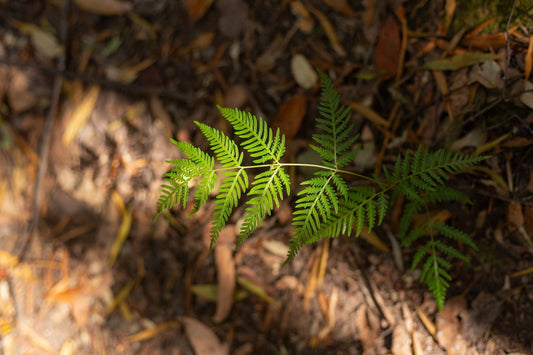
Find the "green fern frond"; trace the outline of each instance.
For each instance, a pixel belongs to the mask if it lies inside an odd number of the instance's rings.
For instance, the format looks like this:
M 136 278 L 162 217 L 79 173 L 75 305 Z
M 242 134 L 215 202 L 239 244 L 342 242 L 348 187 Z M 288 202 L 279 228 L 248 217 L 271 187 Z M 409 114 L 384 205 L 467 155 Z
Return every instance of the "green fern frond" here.
M 176 147 L 201 169 L 199 174 L 201 177 L 199 185 L 195 193 L 195 205 L 191 214 L 195 214 L 208 199 L 209 195 L 214 188 L 218 178 L 214 170 L 214 158 L 200 149 L 187 142 L 179 142 L 171 139 L 171 142 L 177 146 Z
M 288 175 L 279 164 L 271 169 L 257 175 L 252 183 L 252 187 L 248 193 L 252 198 L 247 202 L 246 215 L 237 240 L 237 247 L 242 244 L 263 221 L 267 215 L 270 215 L 275 206 L 278 207 L 281 199 L 283 199 L 283 194 L 284 188 L 288 196 L 290 193 L 290 183 Z
M 422 147 L 399 155 L 392 170 L 382 167 L 384 178 L 376 176 L 369 177 L 343 169 L 353 161 L 358 149 L 353 147 L 358 137 L 350 120 L 350 108 L 343 106 L 331 80 L 319 70 L 322 91 L 318 109 L 320 115 L 316 120 L 318 131 L 312 137 L 315 143 L 310 146 L 322 158 L 322 165 L 281 162 L 285 149 L 285 138 L 279 130 L 273 131 L 263 119 L 237 109 L 219 107 L 221 114 L 231 125 L 235 134 L 240 140 L 239 144 L 222 132 L 205 124 L 196 122 L 214 153 L 214 157 L 189 143 L 172 141 L 187 158 L 170 161 L 175 167 L 165 175 L 160 196 L 157 203 L 157 215 L 166 209 L 179 205 L 185 206 L 188 201 L 192 179 L 200 179 L 194 195 L 195 204 L 193 214 L 206 203 L 220 177 L 222 181 L 214 199 L 214 209 L 211 230 L 211 249 L 236 206 L 247 196 L 244 219 L 237 241 L 237 246 L 243 243 L 285 197 L 290 195 L 290 178 L 284 167 L 295 166 L 318 168 L 314 175 L 301 184 L 303 188 L 297 195 L 293 217 L 294 237 L 290 239 L 289 251 L 286 263 L 293 259 L 303 245 L 343 234 L 358 236 L 365 227 L 371 230 L 382 224 L 393 200 L 399 195 L 405 195 L 406 201 L 399 227 L 401 245 L 420 244 L 413 257 L 412 268 L 421 267 L 420 281 L 426 283 L 441 310 L 451 278 L 449 271 L 452 265 L 449 260 L 468 262 L 468 257 L 454 244 L 465 245 L 477 251 L 475 243 L 467 234 L 447 224 L 437 221 L 413 226 L 414 218 L 424 210 L 429 213 L 428 205 L 445 202 L 471 203 L 467 196 L 446 184 L 450 176 L 470 168 L 488 157 L 465 155 L 441 149 L 433 152 Z M 371 185 L 349 186 L 344 176 L 366 179 Z M 250 182 L 248 173 L 249 169 L 263 169 Z M 250 166 L 243 166 L 244 154 L 249 155 L 254 163 Z M 215 160 L 222 165 L 215 168 Z
M 324 165 L 337 168 L 341 168 L 345 166 L 353 160 L 358 150 L 353 150 L 352 146 L 360 135 L 352 135 L 353 125 L 350 121 L 351 113 L 350 108 L 340 104 L 340 97 L 336 91 L 332 82 L 323 72 L 319 71 L 321 82 L 322 93 L 318 109 L 321 117 L 316 118 L 317 126 L 320 132 L 311 136 L 320 146 L 310 145 L 310 147 L 318 153 L 323 160 Z
M 226 168 L 235 167 L 240 167 L 243 159 L 243 153 L 239 151 L 238 147 L 234 141 L 232 140 L 222 132 L 205 124 L 195 121 L 208 141 L 219 162 Z
M 213 247 L 222 229 L 226 224 L 232 211 L 238 204 L 238 202 L 242 195 L 248 188 L 249 182 L 245 169 L 241 167 L 237 170 L 224 171 L 223 176 L 222 183 L 219 189 L 218 194 L 214 202 L 213 221 L 210 236 L 210 250 Z
M 157 212 L 156 219 L 165 210 L 181 204 L 182 204 L 185 209 L 189 194 L 189 182 L 194 178 L 200 176 L 202 171 L 198 165 L 187 159 L 179 159 L 169 162 L 177 167 L 165 174 L 164 179 L 166 184 L 162 184 L 162 191 L 157 203 Z
M 257 164 L 261 164 L 270 160 L 273 162 L 279 162 L 285 151 L 285 136 L 281 135 L 278 128 L 274 134 L 272 130 L 264 120 L 260 119 L 249 113 L 232 108 L 225 108 L 218 106 L 221 113 L 231 124 L 235 130 L 235 134 L 239 137 L 244 140 L 240 145 L 249 153 L 251 157 L 256 158 L 253 162 Z

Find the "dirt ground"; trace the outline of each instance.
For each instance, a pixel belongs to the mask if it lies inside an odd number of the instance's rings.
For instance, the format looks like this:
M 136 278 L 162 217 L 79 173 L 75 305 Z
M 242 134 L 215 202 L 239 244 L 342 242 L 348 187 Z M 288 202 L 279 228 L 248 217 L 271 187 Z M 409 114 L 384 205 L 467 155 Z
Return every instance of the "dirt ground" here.
M 532 1 L 472 1 L 471 5 L 453 1 L 316 0 L 310 1 L 176 0 L 0 0 L 0 354 L 395 354 L 533 354 L 533 97 L 530 76 L 533 59 Z M 163 177 L 179 154 L 170 137 L 207 148 L 194 120 L 228 130 L 215 105 L 239 107 L 278 125 L 288 138 L 290 160 L 307 161 L 320 92 L 315 72 L 306 67 L 321 69 L 332 78 L 345 104 L 353 108 L 352 121 L 361 135 L 362 148 L 353 168 L 371 175 L 380 164 L 391 164 L 398 154 L 419 145 L 492 155 L 479 168 L 458 176 L 449 182 L 469 196 L 473 205 L 453 204 L 438 207 L 450 223 L 471 235 L 480 251 L 466 251 L 470 264 L 455 262 L 445 307 L 440 313 L 428 288 L 419 282 L 420 270 L 410 268 L 414 248 L 400 249 L 396 235 L 401 203 L 374 234 L 359 239 L 344 237 L 306 246 L 291 264 L 283 265 L 291 232 L 290 220 L 294 199 L 287 199 L 239 249 L 233 249 L 243 206 L 233 214 L 213 252 L 209 252 L 210 203 L 190 218 L 191 207 L 174 209 L 154 220 Z M 297 169 L 290 174 L 301 180 L 306 173 Z

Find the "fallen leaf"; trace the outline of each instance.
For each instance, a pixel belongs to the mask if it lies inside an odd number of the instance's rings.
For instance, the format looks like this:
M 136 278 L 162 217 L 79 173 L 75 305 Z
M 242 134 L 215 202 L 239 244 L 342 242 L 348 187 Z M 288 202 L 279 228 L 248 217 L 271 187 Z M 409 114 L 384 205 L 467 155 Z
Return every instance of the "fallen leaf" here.
M 299 1 L 291 1 L 290 5 L 291 7 L 291 11 L 299 18 L 298 23 L 298 27 L 303 33 L 309 34 L 312 30 L 314 26 L 314 21 L 309 12 L 303 3 Z
M 326 5 L 327 5 L 334 10 L 347 16 L 351 18 L 351 17 L 355 17 L 355 13 L 348 3 L 347 0 L 323 0 Z
M 524 90 L 525 92 L 520 95 L 520 101 L 528 107 L 533 109 L 533 92 L 528 90 L 533 90 L 533 83 L 525 79 L 524 84 Z
M 515 226 L 515 227 L 519 228 L 523 226 L 525 222 L 521 204 L 517 202 L 511 202 L 508 207 L 508 213 L 507 218 L 508 222 Z
M 236 283 L 235 276 L 235 264 L 232 251 L 228 243 L 222 243 L 218 242 L 215 248 L 215 260 L 217 273 L 218 293 L 216 311 L 212 321 L 217 323 L 222 322 L 229 314 L 232 308 Z
M 227 344 L 223 344 L 212 330 L 204 324 L 194 318 L 186 317 L 181 317 L 180 320 L 183 323 L 187 337 L 196 355 L 225 355 L 229 354 L 229 347 Z
M 225 95 L 224 100 L 224 106 L 231 108 L 239 108 L 243 106 L 247 102 L 249 93 L 244 85 L 234 85 L 228 89 Z
M 529 41 L 529 43 L 527 53 L 525 59 L 525 79 L 528 80 L 530 76 L 533 62 L 533 35 L 531 35 Z
M 145 340 L 150 339 L 168 330 L 177 328 L 180 325 L 179 322 L 173 321 L 167 321 L 150 328 L 149 328 L 127 337 L 128 341 L 132 342 L 137 341 L 141 341 Z
M 33 107 L 37 102 L 38 98 L 36 94 L 32 89 L 33 83 L 32 77 L 29 71 L 12 68 L 9 72 L 10 80 L 5 83 L 8 85 L 6 92 L 10 107 L 16 114 L 27 110 Z
M 120 82 L 125 84 L 129 84 L 136 80 L 140 72 L 146 69 L 152 65 L 155 61 L 154 59 L 148 58 L 137 64 L 131 66 L 127 66 L 119 67 L 112 65 L 105 67 L 105 72 L 107 79 Z
M 212 4 L 214 0 L 186 0 L 185 5 L 187 12 L 189 20 L 191 24 L 196 22 L 204 16 Z
M 105 16 L 120 15 L 130 11 L 133 9 L 133 5 L 128 2 L 117 0 L 74 0 L 74 3 L 80 8 L 85 11 Z
M 122 217 L 122 221 L 118 231 L 110 253 L 109 264 L 111 266 L 113 265 L 121 250 L 122 246 L 130 233 L 132 220 L 132 209 L 128 207 Z
M 287 139 L 291 139 L 295 137 L 300 127 L 306 112 L 307 106 L 307 102 L 304 96 L 297 94 L 286 101 L 280 108 L 275 118 L 271 124 L 273 129 L 280 128 L 281 133 L 285 135 Z
M 440 71 L 449 70 L 456 70 L 474 65 L 474 64 L 482 62 L 493 59 L 497 59 L 501 56 L 497 54 L 477 52 L 468 52 L 470 53 L 459 54 L 454 56 L 450 58 L 440 59 L 427 62 L 423 67 L 430 70 L 442 70 Z
M 317 9 L 309 5 L 309 8 L 311 11 L 317 18 L 321 26 L 324 30 L 329 41 L 333 49 L 340 57 L 346 57 L 346 52 L 341 43 L 335 31 L 334 27 L 326 16 L 321 12 Z
M 470 82 L 478 82 L 486 88 L 489 89 L 501 89 L 503 86 L 502 71 L 498 63 L 494 60 L 488 60 L 477 64 L 472 67 L 468 75 Z
M 98 97 L 100 89 L 98 85 L 93 85 L 88 91 L 85 96 L 75 109 L 67 123 L 62 139 L 64 145 L 66 146 L 70 145 L 80 130 L 89 118 Z
M 376 70 L 386 72 L 380 78 L 384 80 L 388 80 L 392 78 L 396 75 L 398 69 L 398 65 L 401 48 L 401 44 L 400 29 L 395 19 L 394 15 L 389 15 L 386 19 L 380 31 L 377 43 L 374 52 L 374 59 Z
M 487 132 L 485 128 L 480 125 L 472 130 L 469 131 L 466 135 L 452 143 L 448 150 L 458 151 L 466 147 L 477 147 L 482 145 L 486 143 L 487 137 Z
M 315 86 L 318 81 L 318 75 L 317 73 L 309 62 L 306 57 L 301 54 L 295 54 L 291 60 L 291 68 L 293 76 L 295 80 L 299 86 L 305 89 L 309 89 Z

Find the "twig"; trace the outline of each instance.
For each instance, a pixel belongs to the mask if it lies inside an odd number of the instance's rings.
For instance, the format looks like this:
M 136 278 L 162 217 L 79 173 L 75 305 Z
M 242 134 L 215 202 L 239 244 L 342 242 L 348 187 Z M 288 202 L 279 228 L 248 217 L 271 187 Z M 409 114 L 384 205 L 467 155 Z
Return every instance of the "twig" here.
M 512 6 L 511 11 L 507 20 L 505 32 L 506 48 L 506 55 L 505 70 L 503 80 L 503 84 L 502 95 L 503 99 L 506 99 L 506 90 L 508 75 L 508 69 L 510 64 L 511 54 L 511 47 L 509 35 L 509 28 L 511 20 L 513 16 L 515 7 L 518 0 L 514 0 Z
M 37 175 L 35 180 L 32 203 L 32 213 L 31 218 L 24 235 L 22 239 L 19 243 L 20 247 L 20 251 L 16 255 L 22 260 L 31 242 L 38 224 L 39 218 L 39 214 L 42 198 L 42 185 L 47 170 L 49 150 L 50 146 L 51 130 L 54 124 L 57 115 L 60 95 L 63 82 L 63 76 L 56 74 L 54 80 L 51 97 L 51 105 L 47 116 L 42 138 L 39 157 L 39 163 L 37 171 Z M 67 40 L 68 17 L 70 8 L 70 0 L 64 0 L 61 15 L 61 21 L 59 31 L 59 40 L 66 48 Z M 66 49 L 63 54 L 57 59 L 57 71 L 64 71 L 66 64 Z

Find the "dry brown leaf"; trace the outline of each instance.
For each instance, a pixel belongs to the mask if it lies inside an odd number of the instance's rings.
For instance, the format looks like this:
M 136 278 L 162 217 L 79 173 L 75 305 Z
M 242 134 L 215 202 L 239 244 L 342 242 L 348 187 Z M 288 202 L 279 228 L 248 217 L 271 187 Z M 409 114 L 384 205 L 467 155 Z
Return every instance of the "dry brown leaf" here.
M 371 108 L 364 105 L 365 104 L 354 102 L 347 102 L 347 104 L 351 106 L 352 109 L 360 114 L 376 125 L 381 126 L 386 128 L 390 125 L 388 121 Z
M 315 86 L 318 81 L 318 75 L 314 68 L 309 62 L 306 57 L 301 54 L 295 54 L 291 60 L 291 70 L 297 84 L 301 87 L 305 89 L 310 89 Z
M 530 76 L 533 63 L 533 35 L 531 35 L 529 41 L 529 43 L 527 53 L 525 59 L 525 79 L 528 80 Z
M 185 332 L 190 343 L 196 355 L 229 355 L 229 347 L 227 344 L 223 344 L 212 330 L 204 324 L 194 318 L 186 317 L 181 317 L 180 320 L 183 324 L 185 328 Z
M 390 252 L 390 250 L 387 245 L 383 242 L 381 240 L 374 231 L 368 231 L 368 228 L 364 227 L 361 231 L 360 236 L 362 238 L 375 247 L 380 250 L 384 252 Z
M 66 126 L 65 131 L 62 138 L 64 145 L 68 146 L 74 139 L 80 130 L 89 118 L 97 100 L 99 94 L 100 88 L 98 85 L 93 85 L 88 91 L 85 96 L 75 109 Z
M 326 16 L 321 12 L 317 9 L 311 6 L 309 6 L 310 11 L 316 16 L 321 26 L 324 30 L 329 41 L 333 49 L 340 57 L 346 57 L 346 52 L 341 43 L 335 31 L 334 27 Z
M 374 52 L 374 60 L 377 73 L 378 72 L 385 72 L 380 78 L 384 80 L 388 80 L 392 78 L 396 75 L 401 49 L 400 29 L 393 15 L 389 15 L 382 26 Z
M 224 106 L 231 108 L 239 108 L 243 106 L 247 102 L 249 94 L 247 88 L 243 85 L 235 85 L 230 87 L 226 93 L 224 99 Z
M 120 15 L 130 11 L 133 9 L 133 5 L 128 2 L 117 0 L 74 0 L 74 3 L 80 8 L 85 11 L 94 13 L 100 15 L 110 16 L 115 15 Z
M 286 101 L 280 108 L 274 120 L 271 124 L 273 129 L 280 128 L 281 133 L 285 135 L 287 139 L 291 139 L 295 137 L 301 125 L 303 119 L 306 113 L 307 103 L 306 99 L 303 95 L 297 94 Z
M 216 308 L 216 312 L 212 320 L 217 323 L 222 322 L 229 314 L 233 305 L 234 294 L 236 285 L 235 266 L 232 249 L 228 243 L 224 243 L 218 242 L 215 248 L 215 260 L 217 273 L 218 293 Z
M 299 1 L 291 1 L 290 5 L 293 13 L 299 18 L 298 23 L 298 27 L 303 33 L 309 34 L 312 30 L 314 26 L 314 21 L 309 12 L 303 3 Z
M 212 4 L 214 0 L 186 0 L 185 5 L 190 23 L 195 23 L 204 16 Z
M 174 321 L 169 321 L 157 325 L 151 328 L 144 330 L 132 335 L 127 338 L 129 342 L 141 341 L 153 338 L 154 337 L 167 330 L 177 328 L 181 323 Z
M 411 339 L 410 335 L 403 325 L 398 324 L 393 328 L 391 351 L 392 355 L 406 355 L 411 354 Z
M 334 10 L 345 15 L 349 17 L 355 17 L 355 13 L 348 3 L 347 0 L 323 0 L 326 5 L 327 5 Z
M 466 299 L 462 296 L 457 296 L 446 301 L 441 312 L 436 315 L 436 329 L 437 327 L 436 337 L 440 345 L 448 351 L 448 354 L 458 355 L 466 353 L 467 344 L 462 334 L 462 326 L 461 317 L 468 312 Z
M 507 218 L 508 222 L 518 228 L 523 227 L 525 222 L 524 215 L 522 211 L 522 206 L 520 203 L 516 202 L 511 202 L 509 205 L 508 210 L 508 214 Z

